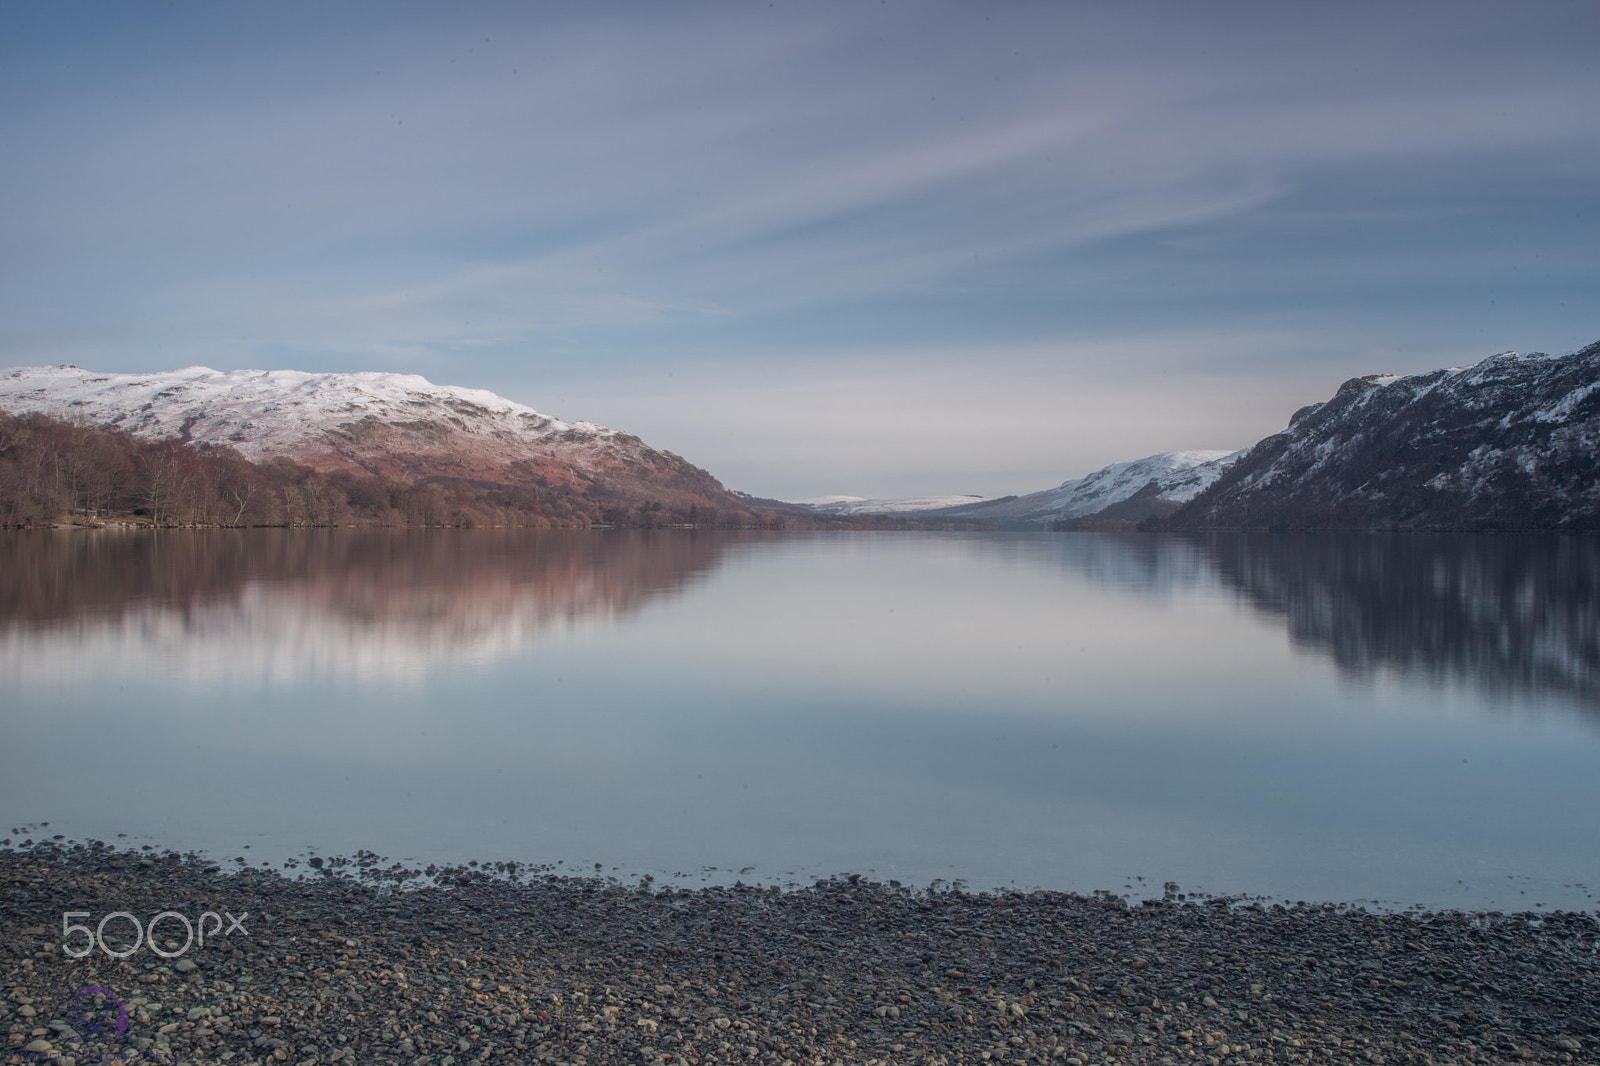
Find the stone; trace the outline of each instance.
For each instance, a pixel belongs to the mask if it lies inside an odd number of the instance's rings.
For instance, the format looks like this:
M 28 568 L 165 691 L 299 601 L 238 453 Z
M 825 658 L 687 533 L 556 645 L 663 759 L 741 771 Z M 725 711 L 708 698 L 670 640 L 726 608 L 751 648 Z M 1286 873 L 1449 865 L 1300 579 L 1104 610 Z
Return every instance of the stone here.
M 173 981 L 154 958 L 102 970 L 98 980 L 119 991 L 145 973 L 167 974 L 163 1006 L 128 992 L 130 1052 L 161 1026 L 155 1054 L 173 1061 L 216 1062 L 229 1051 L 266 1066 L 314 1061 L 456 1064 L 617 1062 L 669 1066 L 726 1061 L 931 1063 L 1060 1064 L 1184 1061 L 1191 1050 L 1233 1062 L 1279 1061 L 1276 1048 L 1321 1047 L 1334 1037 L 1394 1064 L 1421 1046 L 1456 1057 L 1469 1036 L 1458 981 L 1474 973 L 1496 1012 L 1491 1050 L 1507 1061 L 1530 1040 L 1552 1061 L 1584 1058 L 1578 1037 L 1600 1021 L 1584 993 L 1593 975 L 1594 916 L 1375 915 L 1351 909 L 1186 905 L 1140 908 L 1065 894 L 915 894 L 890 891 L 858 878 L 785 893 L 742 886 L 689 890 L 555 877 L 519 883 L 473 881 L 424 891 L 426 922 L 403 927 L 359 918 L 393 913 L 380 891 L 334 873 L 312 883 L 254 873 L 223 883 L 203 869 L 162 862 L 159 874 L 81 881 L 72 860 L 53 859 L 46 879 L 26 852 L 0 852 L 0 884 L 27 884 L 37 906 L 63 910 L 98 892 L 137 897 L 157 877 L 164 892 L 211 898 L 248 890 L 252 912 L 271 914 L 245 961 L 215 953 L 197 958 L 206 983 Z M 29 958 L 0 955 L 0 1013 L 22 1021 L 65 1001 L 55 981 L 86 975 L 37 971 Z M 1341 958 L 1353 945 L 1382 954 L 1387 981 L 1406 990 L 1405 1028 L 1366 987 L 1372 969 Z M 462 939 L 472 921 L 496 933 L 493 947 Z M 292 1039 L 324 1039 L 330 1050 L 292 1046 Z M 40 1028 L 30 1034 L 62 1048 L 64 1038 Z M 959 969 L 933 966 L 934 959 L 963 960 Z M 26 1026 L 13 1025 L 16 1055 Z M 102 879 L 104 861 L 84 865 Z

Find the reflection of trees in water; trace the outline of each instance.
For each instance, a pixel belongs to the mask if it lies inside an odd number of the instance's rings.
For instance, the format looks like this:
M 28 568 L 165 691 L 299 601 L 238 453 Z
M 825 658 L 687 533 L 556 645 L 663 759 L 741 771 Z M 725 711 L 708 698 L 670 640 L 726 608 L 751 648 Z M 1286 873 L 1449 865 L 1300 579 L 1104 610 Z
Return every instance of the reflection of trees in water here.
M 349 627 L 406 625 L 447 635 L 453 629 L 478 630 L 515 617 L 574 618 L 630 613 L 652 595 L 676 591 L 716 566 L 734 534 L 703 532 L 539 532 L 510 529 L 459 531 L 168 531 L 135 533 L 82 531 L 5 534 L 6 565 L 0 568 L 0 625 L 48 625 L 154 608 L 197 619 L 268 591 L 344 620 Z
M 1385 667 L 1441 681 L 1464 682 L 1503 694 L 1563 693 L 1600 702 L 1600 542 L 1593 538 L 1450 535 L 1237 535 L 1193 537 L 1227 582 L 1258 607 L 1285 617 L 1292 640 L 1328 652 L 1341 668 L 1364 676 Z

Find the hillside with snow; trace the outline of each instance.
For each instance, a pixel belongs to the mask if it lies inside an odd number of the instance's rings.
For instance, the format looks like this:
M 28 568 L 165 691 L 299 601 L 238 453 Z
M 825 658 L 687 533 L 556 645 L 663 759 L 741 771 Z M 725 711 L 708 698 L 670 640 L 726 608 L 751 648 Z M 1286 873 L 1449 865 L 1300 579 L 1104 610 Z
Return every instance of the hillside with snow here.
M 1115 463 L 1078 479 L 1069 480 L 1054 488 L 1022 496 L 989 501 L 951 511 L 952 516 L 991 520 L 1012 527 L 1047 527 L 1093 517 L 1136 521 L 1148 516 L 1168 514 L 1215 482 L 1245 451 L 1193 450 L 1160 453 L 1141 459 Z
M 605 499 L 650 500 L 679 505 L 740 505 L 712 476 L 675 455 L 648 447 L 639 438 L 588 422 L 565 422 L 488 391 L 436 385 L 419 376 L 391 373 L 322 373 L 246 370 L 222 372 L 199 366 L 147 374 L 100 374 L 73 366 L 0 369 L 0 410 L 18 414 L 33 412 L 117 427 L 145 439 L 168 438 L 231 447 L 255 462 L 282 456 L 322 471 L 351 470 L 407 481 L 443 477 L 490 483 L 561 487 Z
M 1213 483 L 1233 461 L 1244 455 L 1245 451 L 1197 450 L 1162 453 L 1142 459 L 1111 464 L 1082 478 L 1065 481 L 1057 487 L 1026 495 L 991 499 L 970 495 L 933 496 L 880 499 L 841 495 L 786 501 L 818 512 L 847 516 L 913 514 L 994 522 L 1007 528 L 1045 528 L 1089 517 L 1138 520 L 1149 515 L 1166 515 Z
M 1568 355 L 1502 353 L 1472 365 L 1405 377 L 1377 375 L 1347 380 L 1330 400 L 1297 411 L 1286 430 L 1261 441 L 1210 487 L 1167 520 L 1171 528 L 1600 530 L 1600 342 Z

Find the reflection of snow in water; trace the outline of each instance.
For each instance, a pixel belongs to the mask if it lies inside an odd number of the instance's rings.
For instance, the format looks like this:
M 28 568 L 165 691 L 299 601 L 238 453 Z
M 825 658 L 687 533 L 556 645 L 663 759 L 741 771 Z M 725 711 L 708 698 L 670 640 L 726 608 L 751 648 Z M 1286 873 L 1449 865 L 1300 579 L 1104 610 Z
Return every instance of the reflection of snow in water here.
M 92 662 L 96 671 L 141 674 L 157 671 L 190 681 L 287 682 L 316 678 L 345 679 L 367 683 L 415 681 L 443 665 L 495 662 L 540 637 L 606 624 L 629 612 L 590 587 L 555 596 L 545 589 L 518 590 L 485 580 L 462 590 L 416 589 L 409 595 L 386 595 L 382 605 L 353 603 L 303 583 L 261 582 L 249 584 L 233 598 L 179 608 L 143 602 L 110 616 L 84 617 L 52 627 L 14 627 L 0 633 L 0 671 L 26 682 L 68 677 Z

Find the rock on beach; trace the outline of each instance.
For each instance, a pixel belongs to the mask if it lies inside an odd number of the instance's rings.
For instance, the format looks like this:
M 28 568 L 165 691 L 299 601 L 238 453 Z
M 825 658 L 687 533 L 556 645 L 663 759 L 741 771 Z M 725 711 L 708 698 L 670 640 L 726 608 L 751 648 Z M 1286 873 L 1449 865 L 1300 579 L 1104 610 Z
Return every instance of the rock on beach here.
M 791 1064 L 795 1066 L 990 1063 L 1363 1063 L 1595 1062 L 1600 1041 L 1600 927 L 1591 914 L 1383 914 L 1330 905 L 1269 906 L 1235 898 L 1129 904 L 1108 894 L 919 892 L 847 877 L 789 891 L 747 885 L 689 890 L 575 877 L 494 878 L 479 870 L 440 870 L 433 886 L 412 890 L 342 875 L 334 863 L 304 881 L 256 868 L 230 872 L 197 857 L 54 844 L 0 852 L 0 1019 L 10 1063 L 119 1054 L 129 1061 L 241 1066 L 334 1062 L 450 1066 L 487 1063 Z M 185 952 L 186 968 L 144 949 L 118 961 L 97 951 L 75 960 L 61 948 L 63 912 L 202 913 L 250 914 L 241 930 Z M 89 985 L 111 990 L 129 1013 L 126 1032 L 87 1023 L 73 993 Z

